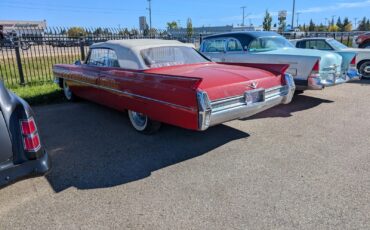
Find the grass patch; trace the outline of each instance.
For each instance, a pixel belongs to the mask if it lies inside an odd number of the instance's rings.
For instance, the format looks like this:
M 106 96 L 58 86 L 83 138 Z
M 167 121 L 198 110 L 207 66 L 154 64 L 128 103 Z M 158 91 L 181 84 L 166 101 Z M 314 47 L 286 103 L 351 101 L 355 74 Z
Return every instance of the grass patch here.
M 52 66 L 59 63 L 72 64 L 76 60 L 80 59 L 78 54 L 64 55 L 52 55 L 48 56 L 49 54 L 45 52 L 44 56 L 31 56 L 36 54 L 32 53 L 27 55 L 22 54 L 21 56 L 22 68 L 24 76 L 25 83 L 28 84 L 38 83 L 50 81 L 53 79 Z M 15 86 L 20 84 L 20 79 L 19 72 L 15 55 L 13 50 L 8 50 L 6 51 L 0 52 L 0 56 L 4 57 L 0 59 L 0 76 L 9 87 Z
M 62 89 L 56 84 L 55 84 L 51 82 L 48 83 L 31 85 L 23 86 L 10 87 L 10 90 L 25 100 L 31 105 L 39 105 L 57 103 L 65 102 Z

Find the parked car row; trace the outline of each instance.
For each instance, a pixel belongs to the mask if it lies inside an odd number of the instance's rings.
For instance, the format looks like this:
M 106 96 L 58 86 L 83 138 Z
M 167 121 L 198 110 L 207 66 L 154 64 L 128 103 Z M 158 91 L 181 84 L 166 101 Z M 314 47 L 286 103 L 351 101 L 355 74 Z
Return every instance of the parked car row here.
M 67 100 L 71 101 L 81 98 L 105 105 L 120 111 L 127 111 L 132 127 L 142 133 L 151 134 L 159 130 L 162 123 L 168 124 L 191 130 L 202 131 L 219 124 L 237 119 L 243 119 L 278 105 L 291 103 L 296 90 L 319 90 L 361 78 L 361 74 L 365 77 L 369 77 L 369 54 L 365 51 L 350 49 L 335 40 L 329 39 L 304 39 L 289 41 L 274 32 L 234 32 L 209 36 L 203 39 L 199 52 L 192 45 L 172 40 L 148 39 L 116 40 L 101 42 L 92 45 L 85 61 L 77 61 L 73 64 L 56 64 L 53 68 L 56 83 L 61 87 Z M 25 176 L 41 175 L 49 170 L 50 162 L 41 142 L 32 111 L 24 101 L 8 91 L 0 83 L 0 142 L 4 148 L 0 149 L 0 175 L 2 179 L 0 186 Z

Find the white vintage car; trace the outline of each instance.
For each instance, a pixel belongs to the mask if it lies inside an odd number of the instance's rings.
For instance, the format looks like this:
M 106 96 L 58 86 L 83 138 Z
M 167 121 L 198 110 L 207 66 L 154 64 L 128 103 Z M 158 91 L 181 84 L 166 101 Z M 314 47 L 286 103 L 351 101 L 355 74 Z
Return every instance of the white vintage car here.
M 297 90 L 314 89 L 322 89 L 327 86 L 331 86 L 342 83 L 347 82 L 347 69 L 342 68 L 342 57 L 335 53 L 316 50 L 309 50 L 297 49 L 285 38 L 274 32 L 257 32 L 237 32 L 227 33 L 209 36 L 204 39 L 201 45 L 200 50 L 202 54 L 214 61 L 219 62 L 263 63 L 276 64 L 289 64 L 290 66 L 287 72 L 293 75 Z
M 351 58 L 351 64 L 358 69 L 359 73 L 365 78 L 370 78 L 370 49 L 350 48 L 336 40 L 332 38 L 305 38 L 303 39 L 299 39 L 291 41 L 294 46 L 298 48 L 311 49 L 315 49 L 335 52 L 341 55 L 344 59 L 346 58 L 348 59 L 354 55 L 353 54 L 357 55 L 354 60 Z

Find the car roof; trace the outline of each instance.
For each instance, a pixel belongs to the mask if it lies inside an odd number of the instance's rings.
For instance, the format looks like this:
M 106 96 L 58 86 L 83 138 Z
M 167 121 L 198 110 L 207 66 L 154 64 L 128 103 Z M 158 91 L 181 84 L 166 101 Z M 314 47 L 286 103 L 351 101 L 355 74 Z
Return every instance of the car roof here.
M 148 48 L 166 46 L 184 46 L 191 47 L 191 45 L 187 44 L 174 40 L 151 39 L 126 39 L 124 40 L 111 40 L 104 42 L 96 43 L 92 45 L 91 44 L 91 48 L 100 48 L 104 47 L 109 48 L 113 48 L 115 49 L 120 47 L 122 48 L 139 50 Z
M 241 36 L 252 38 L 264 37 L 271 36 L 281 36 L 281 35 L 275 32 L 269 31 L 244 31 L 242 32 L 234 32 L 224 33 L 220 34 L 212 35 L 205 37 L 205 39 L 215 38 L 232 36 L 233 37 L 243 37 Z
M 314 37 L 310 38 L 312 37 L 306 37 L 308 38 L 295 39 L 292 41 L 296 41 L 311 40 L 331 40 L 335 38 L 327 37 Z
M 160 47 L 177 46 L 189 47 L 194 48 L 194 44 L 188 44 L 184 43 L 174 40 L 150 39 L 127 39 L 125 40 L 111 40 L 104 42 L 96 43 L 90 46 L 92 49 L 101 48 L 106 49 L 110 49 L 114 50 L 119 62 L 120 66 L 127 69 L 136 69 L 138 70 L 147 69 L 147 66 L 145 64 L 140 52 L 146 49 Z

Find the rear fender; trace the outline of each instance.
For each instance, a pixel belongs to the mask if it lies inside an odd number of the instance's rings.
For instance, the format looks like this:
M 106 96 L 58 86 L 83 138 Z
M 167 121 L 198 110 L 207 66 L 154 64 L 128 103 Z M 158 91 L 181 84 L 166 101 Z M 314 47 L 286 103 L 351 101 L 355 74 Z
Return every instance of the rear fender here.
M 222 62 L 224 63 L 219 63 L 221 64 L 234 65 L 248 67 L 256 68 L 268 71 L 274 74 L 275 75 L 280 75 L 284 74 L 289 67 L 289 64 L 278 64 L 252 63 L 234 63 Z

